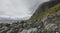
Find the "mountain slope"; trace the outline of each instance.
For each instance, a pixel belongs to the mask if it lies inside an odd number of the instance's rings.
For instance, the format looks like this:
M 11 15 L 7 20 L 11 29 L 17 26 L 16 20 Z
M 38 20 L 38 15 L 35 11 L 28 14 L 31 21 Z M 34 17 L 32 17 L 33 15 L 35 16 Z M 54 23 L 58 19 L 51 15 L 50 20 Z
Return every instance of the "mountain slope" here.
M 60 3 L 54 6 L 55 6 L 45 10 L 44 12 L 43 11 L 42 12 L 39 12 L 37 14 L 35 14 L 31 17 L 32 18 L 26 21 L 21 21 L 21 22 L 18 21 L 11 24 L 8 24 L 8 23 L 0 23 L 0 33 L 60 33 Z M 45 18 L 45 16 L 47 16 L 47 19 L 45 19 L 44 21 L 42 21 L 40 19 L 43 19 L 43 17 Z M 30 21 L 32 21 L 30 22 Z M 48 15 L 48 16 L 47 15 Z
M 45 10 L 45 11 L 40 12 L 36 11 L 39 12 L 37 14 L 33 14 L 33 16 L 28 20 L 30 21 L 39 20 L 46 16 L 50 14 L 53 14 L 59 11 L 60 9 L 60 3 L 50 8 Z

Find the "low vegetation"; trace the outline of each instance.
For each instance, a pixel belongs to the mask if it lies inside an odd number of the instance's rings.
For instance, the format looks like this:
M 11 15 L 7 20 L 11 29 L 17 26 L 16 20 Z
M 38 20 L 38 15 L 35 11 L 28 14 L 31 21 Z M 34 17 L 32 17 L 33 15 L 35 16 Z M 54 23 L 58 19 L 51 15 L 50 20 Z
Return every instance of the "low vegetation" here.
M 30 21 L 42 19 L 44 17 L 50 14 L 53 14 L 59 11 L 60 9 L 60 3 L 56 5 L 55 6 L 48 9 L 46 9 L 46 10 L 36 14 L 35 16 L 35 14 L 29 19 Z

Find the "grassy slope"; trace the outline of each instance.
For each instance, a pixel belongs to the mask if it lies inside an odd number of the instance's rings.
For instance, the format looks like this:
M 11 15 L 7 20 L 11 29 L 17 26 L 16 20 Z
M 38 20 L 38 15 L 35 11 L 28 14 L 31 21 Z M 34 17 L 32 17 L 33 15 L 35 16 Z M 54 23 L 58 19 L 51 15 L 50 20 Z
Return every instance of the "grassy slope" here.
M 60 3 L 56 5 L 55 6 L 45 10 L 44 12 L 41 12 L 33 16 L 28 20 L 31 21 L 32 21 L 41 19 L 47 15 L 56 13 L 57 12 L 60 10 Z

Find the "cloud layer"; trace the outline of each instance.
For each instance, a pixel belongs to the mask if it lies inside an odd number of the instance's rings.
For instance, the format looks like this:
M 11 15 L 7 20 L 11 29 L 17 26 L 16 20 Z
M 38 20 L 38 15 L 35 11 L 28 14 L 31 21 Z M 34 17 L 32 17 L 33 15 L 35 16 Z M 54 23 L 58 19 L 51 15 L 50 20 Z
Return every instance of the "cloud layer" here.
M 41 5 L 42 2 L 49 1 L 47 0 L 0 0 L 0 17 L 12 18 L 13 19 L 17 18 L 21 19 L 19 18 L 23 19 L 23 18 L 27 19 L 30 18 L 30 17 L 34 12 L 40 3 Z M 28 18 L 26 18 L 26 17 L 27 17 Z

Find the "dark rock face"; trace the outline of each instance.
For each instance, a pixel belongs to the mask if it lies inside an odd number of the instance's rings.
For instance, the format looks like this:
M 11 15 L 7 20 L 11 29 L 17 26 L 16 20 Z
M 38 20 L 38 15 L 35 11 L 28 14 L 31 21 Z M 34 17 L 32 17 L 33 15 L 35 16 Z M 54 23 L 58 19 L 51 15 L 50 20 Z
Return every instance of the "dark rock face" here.
M 36 9 L 36 13 L 39 13 L 46 10 L 47 9 L 48 9 L 58 4 L 59 2 L 60 4 L 60 0 L 50 0 L 52 1 L 45 2 L 39 6 L 37 10 Z

